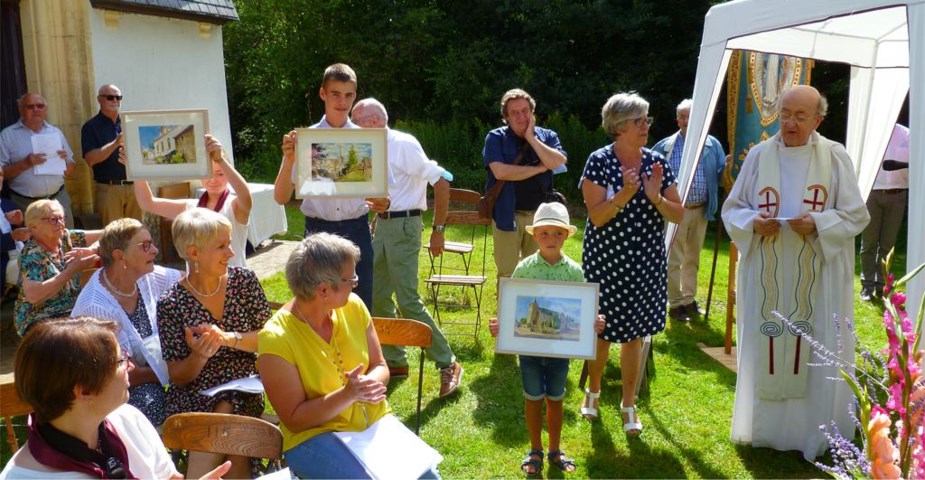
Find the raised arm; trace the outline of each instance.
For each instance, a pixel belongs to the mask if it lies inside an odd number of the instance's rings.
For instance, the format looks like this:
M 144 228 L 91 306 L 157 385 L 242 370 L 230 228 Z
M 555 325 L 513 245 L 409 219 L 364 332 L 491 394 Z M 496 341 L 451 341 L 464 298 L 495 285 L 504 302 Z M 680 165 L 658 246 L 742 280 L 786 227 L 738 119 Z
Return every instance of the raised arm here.
M 292 196 L 294 188 L 292 177 L 296 158 L 295 153 L 297 132 L 293 130 L 283 136 L 282 143 L 283 159 L 277 176 L 274 185 L 274 200 L 281 205 L 285 205 Z
M 134 189 L 139 206 L 143 210 L 168 219 L 173 219 L 187 209 L 187 204 L 185 200 L 154 197 L 147 181 L 143 180 L 139 180 L 134 182 Z
M 236 193 L 236 197 L 233 203 L 233 209 L 236 221 L 244 225 L 248 224 L 250 212 L 252 207 L 252 197 L 248 187 L 246 181 L 236 169 L 228 162 L 220 142 L 210 135 L 206 135 L 206 144 L 211 160 L 217 164 L 223 171 L 229 183 Z

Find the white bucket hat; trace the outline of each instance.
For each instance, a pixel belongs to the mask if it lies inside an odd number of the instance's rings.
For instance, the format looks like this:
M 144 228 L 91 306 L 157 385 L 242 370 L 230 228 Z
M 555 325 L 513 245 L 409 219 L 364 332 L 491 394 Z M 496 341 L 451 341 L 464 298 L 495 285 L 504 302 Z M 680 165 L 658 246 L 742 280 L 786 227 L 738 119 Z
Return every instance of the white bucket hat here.
M 577 227 L 570 224 L 570 219 L 567 209 L 563 204 L 556 202 L 544 203 L 540 205 L 535 212 L 533 224 L 525 227 L 526 232 L 532 235 L 534 227 L 545 226 L 554 226 L 568 230 L 570 238 L 577 231 Z

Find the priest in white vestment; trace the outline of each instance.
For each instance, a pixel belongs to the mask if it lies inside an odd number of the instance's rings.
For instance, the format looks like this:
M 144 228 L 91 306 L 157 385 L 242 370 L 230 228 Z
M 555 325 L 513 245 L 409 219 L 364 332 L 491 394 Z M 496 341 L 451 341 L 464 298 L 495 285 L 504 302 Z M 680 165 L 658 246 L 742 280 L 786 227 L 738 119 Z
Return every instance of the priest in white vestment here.
M 738 369 L 731 439 L 737 443 L 780 450 L 800 450 L 808 461 L 824 453 L 828 444 L 819 427 L 834 421 L 843 435 L 851 439 L 855 427 L 850 416 L 853 395 L 835 367 L 809 366 L 821 363 L 801 334 L 807 334 L 851 362 L 854 357 L 853 337 L 841 326 L 845 317 L 853 320 L 854 240 L 870 219 L 859 189 L 851 160 L 842 145 L 824 138 L 815 131 L 826 113 L 826 101 L 813 86 L 795 86 L 783 94 L 780 101 L 781 132 L 751 149 L 722 211 L 726 229 L 740 251 L 736 296 Z M 775 312 L 789 319 L 789 326 Z

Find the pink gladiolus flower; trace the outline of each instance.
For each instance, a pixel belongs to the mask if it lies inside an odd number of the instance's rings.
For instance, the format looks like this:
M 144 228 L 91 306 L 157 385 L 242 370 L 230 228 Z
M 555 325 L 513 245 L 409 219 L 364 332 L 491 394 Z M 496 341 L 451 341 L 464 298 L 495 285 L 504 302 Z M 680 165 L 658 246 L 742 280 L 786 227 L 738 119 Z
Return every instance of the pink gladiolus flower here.
M 891 303 L 898 309 L 902 308 L 906 301 L 906 295 L 901 292 L 895 292 L 890 298 Z
M 867 428 L 870 466 L 871 470 L 870 474 L 872 478 L 885 479 L 899 479 L 901 472 L 897 465 L 898 452 L 890 437 L 890 417 L 878 406 L 874 406 Z

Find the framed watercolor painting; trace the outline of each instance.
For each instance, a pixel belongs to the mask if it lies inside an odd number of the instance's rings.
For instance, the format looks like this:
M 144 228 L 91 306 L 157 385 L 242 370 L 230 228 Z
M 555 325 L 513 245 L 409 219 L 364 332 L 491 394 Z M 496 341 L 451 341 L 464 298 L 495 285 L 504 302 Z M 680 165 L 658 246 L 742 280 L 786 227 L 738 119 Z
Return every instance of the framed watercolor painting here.
M 594 330 L 594 324 L 598 311 L 598 299 L 599 285 L 595 283 L 566 282 L 523 279 L 501 278 L 499 288 L 499 333 L 496 340 L 496 353 L 504 353 L 567 358 L 593 359 L 596 353 L 597 335 Z
M 124 136 L 123 140 L 126 151 L 126 174 L 128 180 L 150 179 L 155 180 L 186 180 L 212 176 L 212 166 L 206 151 L 205 135 L 208 131 L 208 112 L 204 109 L 191 109 L 189 110 L 139 111 L 122 112 L 121 124 Z
M 297 128 L 295 198 L 324 197 L 355 197 L 366 198 L 387 196 L 388 163 L 387 154 L 387 138 L 386 129 L 310 128 Z

